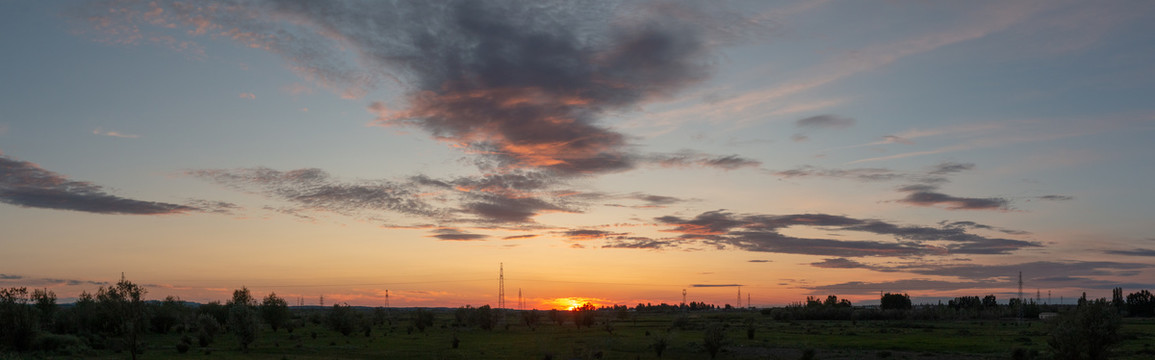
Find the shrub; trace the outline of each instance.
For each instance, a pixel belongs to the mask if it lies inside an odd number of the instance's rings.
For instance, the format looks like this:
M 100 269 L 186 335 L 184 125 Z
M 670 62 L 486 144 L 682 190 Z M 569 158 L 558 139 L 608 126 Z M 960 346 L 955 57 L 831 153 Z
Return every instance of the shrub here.
M 1103 298 L 1097 301 L 1087 302 L 1074 311 L 1063 314 L 1051 321 L 1049 344 L 1054 354 L 1055 359 L 1064 360 L 1087 359 L 1098 360 L 1107 358 L 1110 350 L 1120 339 L 1118 332 L 1121 323 L 1121 319 L 1117 312 Z

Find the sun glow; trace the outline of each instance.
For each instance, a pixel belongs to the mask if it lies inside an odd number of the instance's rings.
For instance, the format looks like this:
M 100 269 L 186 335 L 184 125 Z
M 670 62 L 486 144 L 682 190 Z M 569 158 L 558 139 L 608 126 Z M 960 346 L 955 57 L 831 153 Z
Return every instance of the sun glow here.
M 596 307 L 600 306 L 598 299 L 593 299 L 577 297 L 568 297 L 564 298 L 557 298 L 548 302 L 553 309 L 565 310 L 570 311 L 581 308 L 584 304 L 590 304 Z

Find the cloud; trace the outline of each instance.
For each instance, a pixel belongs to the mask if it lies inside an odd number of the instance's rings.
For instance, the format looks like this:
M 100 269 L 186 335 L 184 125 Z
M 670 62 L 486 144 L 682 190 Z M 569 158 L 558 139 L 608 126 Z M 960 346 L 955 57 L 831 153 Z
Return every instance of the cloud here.
M 772 262 L 771 260 L 759 259 L 756 259 L 752 260 L 748 260 L 748 262 L 755 263 L 765 263 Z
M 1019 249 L 1040 246 L 1036 243 L 1020 240 L 987 237 L 967 232 L 963 227 L 941 227 L 901 226 L 878 220 L 865 220 L 836 215 L 818 214 L 774 215 L 737 215 L 721 210 L 702 213 L 690 219 L 673 216 L 663 216 L 655 219 L 658 223 L 673 227 L 661 231 L 681 234 L 680 238 L 720 247 L 732 247 L 748 251 L 752 251 L 847 257 L 880 256 L 908 256 L 955 253 L 960 254 L 1005 254 Z M 896 241 L 843 240 L 812 238 L 800 238 L 781 234 L 778 230 L 793 226 L 819 227 L 827 231 L 863 232 L 872 234 L 893 236 Z
M 976 165 L 972 163 L 962 163 L 948 162 L 944 162 L 934 166 L 933 169 L 928 172 L 928 174 L 935 175 L 943 175 L 965 171 L 973 169 Z
M 908 193 L 906 197 L 895 201 L 917 206 L 931 207 L 939 205 L 943 205 L 945 209 L 952 210 L 1010 210 L 1010 200 L 996 197 L 986 198 L 957 197 L 938 192 L 938 186 L 927 184 L 914 184 L 900 187 L 898 191 Z M 944 169 L 941 164 L 939 168 L 930 173 L 948 173 L 958 171 L 950 168 L 956 165 L 949 165 Z
M 91 183 L 71 180 L 62 175 L 42 168 L 36 164 L 0 155 L 0 202 L 23 207 L 66 210 L 105 214 L 149 215 L 175 214 L 190 212 L 197 212 L 201 210 L 191 206 L 167 203 L 136 200 L 117 196 L 106 193 L 102 187 Z
M 254 100 L 256 99 L 256 95 L 252 93 L 246 93 L 248 92 L 244 93 L 240 93 L 238 97 L 243 99 Z
M 832 258 L 830 259 L 825 259 L 820 262 L 816 262 L 809 264 L 812 266 L 822 268 L 844 269 L 871 268 L 870 266 L 854 260 L 843 258 Z
M 17 280 L 22 279 L 25 277 L 18 275 L 0 274 L 0 280 Z
M 761 165 L 761 162 L 736 155 L 720 156 L 705 154 L 687 150 L 670 154 L 656 154 L 650 156 L 649 161 L 664 167 L 711 167 L 726 170 L 734 170 L 747 167 L 757 167 Z
M 635 237 L 617 236 L 606 242 L 601 248 L 650 249 L 656 250 L 676 247 L 680 242 L 676 240 L 664 239 L 654 239 L 646 237 Z
M 893 292 L 924 291 L 930 290 L 937 291 L 942 291 L 972 289 L 987 289 L 1009 284 L 993 282 L 963 282 L 921 279 L 906 279 L 893 281 L 873 282 L 854 281 L 834 284 L 814 286 L 806 286 L 802 288 L 811 290 L 817 293 L 835 293 L 849 295 L 856 295 L 877 294 L 881 291 Z
M 575 229 L 573 230 L 568 230 L 561 233 L 564 237 L 570 240 L 584 241 L 589 240 L 604 239 L 613 236 L 623 236 L 628 234 L 622 233 L 616 233 L 607 231 L 590 229 Z
M 1107 250 L 1103 252 L 1105 253 L 1115 255 L 1136 256 L 1140 256 L 1155 257 L 1155 249 L 1136 248 L 1132 250 Z
M 1071 196 L 1059 195 L 1045 195 L 1043 196 L 1039 196 L 1035 198 L 1042 200 L 1057 201 L 1066 201 L 1075 199 Z
M 438 215 L 436 209 L 421 198 L 419 189 L 411 184 L 380 180 L 376 181 L 346 182 L 333 178 L 323 170 L 312 168 L 283 171 L 260 167 L 254 168 L 195 170 L 185 171 L 185 175 L 212 181 L 235 189 L 258 192 L 267 196 L 288 201 L 303 209 L 325 211 L 343 214 L 351 214 L 365 210 L 386 210 L 410 215 L 431 216 Z
M 699 288 L 725 287 L 740 287 L 744 285 L 739 284 L 691 284 L 690 287 Z
M 529 6 L 520 1 L 454 2 L 293 2 L 259 1 L 232 3 L 227 6 L 203 6 L 181 2 L 159 1 L 144 3 L 101 3 L 76 6 L 72 14 L 115 43 L 135 43 L 151 32 L 173 33 L 173 29 L 186 29 L 185 36 L 232 39 L 250 47 L 267 50 L 284 58 L 288 67 L 309 81 L 353 99 L 363 97 L 383 83 L 393 83 L 406 92 L 402 99 L 372 102 L 376 125 L 416 128 L 481 160 L 476 163 L 488 171 L 541 170 L 556 176 L 579 176 L 623 171 L 633 169 L 645 155 L 637 154 L 627 136 L 603 123 L 604 117 L 635 110 L 645 103 L 663 100 L 707 78 L 715 62 L 714 47 L 750 34 L 745 29 L 762 25 L 724 7 L 669 3 L 650 4 L 610 1 L 583 2 L 548 1 Z M 723 158 L 701 163 L 726 169 L 744 165 L 738 158 Z M 304 87 L 294 86 L 286 92 L 301 93 Z
M 509 240 L 528 239 L 537 237 L 540 235 L 532 234 L 525 234 L 527 235 L 522 235 L 506 236 L 501 239 L 505 240 Z
M 855 180 L 865 182 L 870 182 L 889 181 L 907 178 L 908 175 L 888 169 L 880 168 L 834 169 L 824 169 L 807 165 L 790 170 L 775 171 L 771 174 L 785 178 L 796 178 L 819 177 L 839 178 Z
M 139 138 L 139 135 L 130 134 L 126 134 L 115 131 L 106 131 L 101 128 L 96 128 L 92 133 L 96 135 L 124 138 Z
M 795 124 L 797 127 L 815 129 L 842 129 L 850 127 L 855 124 L 855 120 L 851 118 L 842 117 L 826 114 L 828 115 L 823 115 L 813 116 L 797 120 Z
M 431 231 L 435 234 L 430 236 L 441 240 L 458 241 L 469 241 L 484 240 L 490 237 L 488 235 L 480 234 L 476 234 L 463 232 L 458 229 L 450 228 L 442 228 Z

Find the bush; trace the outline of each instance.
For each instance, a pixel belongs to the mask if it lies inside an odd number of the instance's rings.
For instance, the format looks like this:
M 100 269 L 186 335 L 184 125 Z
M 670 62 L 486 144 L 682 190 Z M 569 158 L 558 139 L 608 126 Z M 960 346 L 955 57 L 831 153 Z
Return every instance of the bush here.
M 72 335 L 62 335 L 45 333 L 37 336 L 33 344 L 33 348 L 40 351 L 59 354 L 63 353 L 68 354 L 76 352 L 77 350 L 86 349 L 87 347 L 82 339 Z
M 719 323 L 713 323 L 704 331 L 704 340 L 703 344 L 707 351 L 710 355 L 711 359 L 715 358 L 717 354 L 724 344 L 725 340 L 725 328 L 723 324 Z
M 1106 359 L 1110 350 L 1120 339 L 1118 332 L 1121 325 L 1121 319 L 1116 310 L 1103 298 L 1080 306 L 1074 311 L 1062 314 L 1051 322 L 1049 344 L 1054 354 L 1054 358 L 1059 360 L 1072 359 L 1089 359 L 1093 360 Z

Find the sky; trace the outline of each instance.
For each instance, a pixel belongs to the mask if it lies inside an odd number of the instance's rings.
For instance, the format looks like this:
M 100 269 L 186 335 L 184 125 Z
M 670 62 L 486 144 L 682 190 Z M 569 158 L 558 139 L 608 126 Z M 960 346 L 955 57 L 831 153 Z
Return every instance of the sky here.
M 679 2 L 675 1 L 327 1 L 248 1 L 0 1 L 0 222 L 0 287 L 49 288 L 65 302 L 124 278 L 146 287 L 150 299 L 173 295 L 197 303 L 224 299 L 243 286 L 262 296 L 273 291 L 291 303 L 418 307 L 499 304 L 499 276 L 503 278 L 506 308 L 559 308 L 586 301 L 599 305 L 696 302 L 773 307 L 831 293 L 859 304 L 877 303 L 880 292 L 909 293 L 916 303 L 993 293 L 1002 301 L 1017 296 L 1021 272 L 1024 295 L 1049 302 L 1155 288 L 1155 165 L 1155 1 L 774 1 Z

